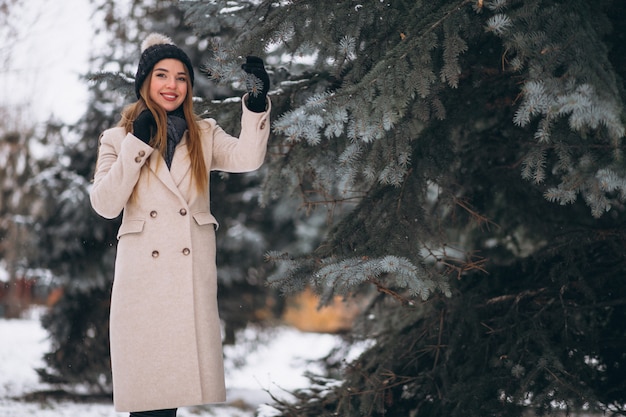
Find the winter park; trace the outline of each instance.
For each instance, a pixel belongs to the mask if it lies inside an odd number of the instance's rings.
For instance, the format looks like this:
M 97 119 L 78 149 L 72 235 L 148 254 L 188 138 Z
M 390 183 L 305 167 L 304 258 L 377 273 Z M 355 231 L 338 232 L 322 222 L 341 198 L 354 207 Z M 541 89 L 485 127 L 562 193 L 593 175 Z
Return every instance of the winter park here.
M 441 417 L 626 416 L 626 189 L 625 134 L 626 112 L 626 3 L 620 0 L 285 1 L 245 0 L 0 0 L 0 387 L 0 417 L 70 417 Z

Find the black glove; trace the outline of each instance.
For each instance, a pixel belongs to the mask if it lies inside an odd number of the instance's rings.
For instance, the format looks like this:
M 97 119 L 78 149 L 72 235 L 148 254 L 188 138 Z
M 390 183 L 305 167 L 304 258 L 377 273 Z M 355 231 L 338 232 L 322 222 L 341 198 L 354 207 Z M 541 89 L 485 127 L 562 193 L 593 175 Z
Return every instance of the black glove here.
M 246 78 L 246 85 L 248 96 L 247 106 L 249 110 L 259 113 L 265 111 L 266 107 L 266 97 L 269 90 L 270 82 L 269 77 L 264 67 L 263 59 L 253 56 L 246 56 L 246 62 L 241 67 L 248 75 Z
M 149 144 L 152 137 L 156 132 L 157 128 L 155 119 L 152 113 L 148 110 L 144 110 L 138 116 L 133 123 L 133 134 L 145 143 Z

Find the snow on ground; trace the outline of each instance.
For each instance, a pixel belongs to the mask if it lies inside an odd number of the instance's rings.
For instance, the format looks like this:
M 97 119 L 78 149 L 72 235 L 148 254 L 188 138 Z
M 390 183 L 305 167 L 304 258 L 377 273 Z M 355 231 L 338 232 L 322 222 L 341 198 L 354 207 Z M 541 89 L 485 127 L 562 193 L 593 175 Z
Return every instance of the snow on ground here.
M 322 357 L 339 342 L 338 337 L 325 334 L 303 333 L 291 328 L 278 328 L 262 332 L 249 328 L 239 335 L 237 346 L 225 346 L 226 381 L 228 392 L 226 405 L 181 408 L 178 413 L 179 417 L 270 417 L 274 414 L 269 393 L 282 398 L 288 398 L 287 391 L 307 386 L 308 382 L 303 374 L 317 369 L 307 361 Z M 43 366 L 43 354 L 48 351 L 49 342 L 46 331 L 40 326 L 39 319 L 35 316 L 18 320 L 0 320 L 0 417 L 127 417 L 129 413 L 116 413 L 111 403 L 79 403 L 49 399 L 37 402 L 27 402 L 20 399 L 24 394 L 52 389 L 49 385 L 40 382 L 34 369 Z

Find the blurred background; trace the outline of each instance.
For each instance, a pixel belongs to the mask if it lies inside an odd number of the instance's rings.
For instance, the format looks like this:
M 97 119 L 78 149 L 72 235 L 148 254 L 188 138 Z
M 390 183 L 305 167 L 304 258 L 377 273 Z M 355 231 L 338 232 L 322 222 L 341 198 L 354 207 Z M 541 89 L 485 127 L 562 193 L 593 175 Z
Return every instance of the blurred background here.
M 166 34 L 188 53 L 196 69 L 195 104 L 199 116 L 215 118 L 226 131 L 238 134 L 245 79 L 240 67 L 247 54 L 263 56 L 271 80 L 272 128 L 265 165 L 256 172 L 240 175 L 211 173 L 211 205 L 218 222 L 219 303 L 232 400 L 220 417 L 420 416 L 437 417 L 530 416 L 550 413 L 626 415 L 626 285 L 626 165 L 624 161 L 626 73 L 626 3 L 622 0 L 445 0 L 435 1 L 217 0 L 0 0 L 0 413 L 18 416 L 112 416 L 108 336 L 109 302 L 119 220 L 101 220 L 91 209 L 88 197 L 101 132 L 117 123 L 123 107 L 134 100 L 133 84 L 141 43 L 151 31 Z M 269 394 L 258 372 L 282 375 L 290 401 Z M 183 411 L 184 415 L 219 415 L 215 407 Z M 278 366 L 294 355 L 307 358 L 291 368 Z M 19 382 L 23 370 L 29 371 L 28 383 Z
M 29 118 L 41 123 L 51 118 L 57 118 L 68 123 L 74 123 L 84 114 L 88 97 L 88 85 L 84 77 L 91 54 L 97 54 L 98 46 L 91 19 L 92 7 L 88 1 L 70 1 L 56 4 L 48 0 L 35 0 L 27 2 L 16 2 L 3 0 L 3 25 L 2 34 L 5 41 L 1 50 L 2 72 L 0 88 L 0 106 L 7 110 L 14 109 L 15 113 L 27 113 Z

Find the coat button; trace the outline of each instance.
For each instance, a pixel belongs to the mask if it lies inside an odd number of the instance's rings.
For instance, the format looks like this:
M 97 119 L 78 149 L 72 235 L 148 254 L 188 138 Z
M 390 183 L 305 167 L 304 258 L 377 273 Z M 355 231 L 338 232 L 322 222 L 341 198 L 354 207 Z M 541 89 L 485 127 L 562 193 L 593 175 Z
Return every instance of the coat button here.
M 150 213 L 150 217 L 152 218 L 156 218 L 157 216 L 157 212 L 156 210 L 152 210 Z
M 190 249 L 188 248 L 184 248 L 182 252 L 184 256 L 185 255 L 186 256 L 190 254 Z
M 185 208 L 181 208 L 179 211 L 179 213 L 181 216 L 185 216 L 187 214 L 187 210 Z
M 261 124 L 260 127 L 261 131 L 262 130 L 265 128 L 266 120 L 264 119 Z
M 146 152 L 144 150 L 140 150 L 138 153 L 138 155 L 135 159 L 135 162 L 139 163 L 142 162 L 144 155 L 145 157 Z
M 155 258 L 157 258 L 159 256 L 159 252 L 156 250 L 155 249 L 152 253 L 152 257 Z

